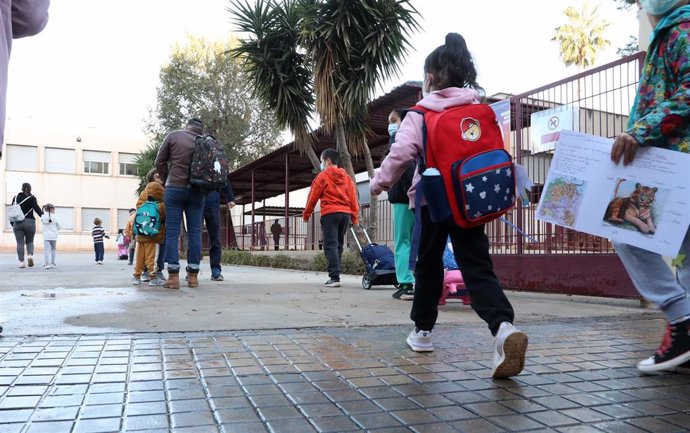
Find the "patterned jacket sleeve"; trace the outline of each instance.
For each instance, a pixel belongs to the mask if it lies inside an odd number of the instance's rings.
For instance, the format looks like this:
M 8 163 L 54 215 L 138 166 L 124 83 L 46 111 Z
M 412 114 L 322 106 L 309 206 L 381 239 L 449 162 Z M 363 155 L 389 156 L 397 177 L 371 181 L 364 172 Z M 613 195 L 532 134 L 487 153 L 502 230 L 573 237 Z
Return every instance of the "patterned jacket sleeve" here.
M 664 146 L 667 142 L 667 138 L 687 131 L 689 126 L 690 110 L 690 33 L 687 27 L 677 26 L 670 30 L 671 35 L 662 44 L 666 69 L 676 77 L 675 92 L 663 98 L 659 103 L 652 107 L 629 128 L 627 132 L 635 138 L 641 145 Z M 655 87 L 651 85 L 640 85 L 638 99 L 661 98 L 655 94 Z M 645 65 L 645 67 L 658 67 L 658 65 Z

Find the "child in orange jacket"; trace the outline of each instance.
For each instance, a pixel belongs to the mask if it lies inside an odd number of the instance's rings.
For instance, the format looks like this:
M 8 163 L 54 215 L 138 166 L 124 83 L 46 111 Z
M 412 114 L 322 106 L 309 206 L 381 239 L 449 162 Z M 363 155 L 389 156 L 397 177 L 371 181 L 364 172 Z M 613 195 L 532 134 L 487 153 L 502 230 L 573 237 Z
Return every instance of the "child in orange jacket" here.
M 338 152 L 334 149 L 330 148 L 323 151 L 321 155 L 321 171 L 312 183 L 303 215 L 304 221 L 308 221 L 314 210 L 316 203 L 320 200 L 320 219 L 323 235 L 323 247 L 328 265 L 329 278 L 324 285 L 328 287 L 340 287 L 341 258 L 343 253 L 344 237 L 350 223 L 357 225 L 359 209 L 354 183 L 345 170 L 339 167 L 340 159 Z

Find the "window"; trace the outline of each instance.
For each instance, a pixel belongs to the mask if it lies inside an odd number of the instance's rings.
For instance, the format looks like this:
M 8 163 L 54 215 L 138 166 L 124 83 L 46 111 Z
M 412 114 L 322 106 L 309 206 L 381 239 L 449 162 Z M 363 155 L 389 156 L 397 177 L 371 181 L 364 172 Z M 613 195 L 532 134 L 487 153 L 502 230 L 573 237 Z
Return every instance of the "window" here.
M 75 150 L 70 149 L 48 148 L 45 149 L 45 172 L 64 173 L 75 173 Z
M 73 207 L 65 207 L 55 206 L 55 216 L 59 223 L 61 227 L 61 231 L 74 231 L 75 212 Z
M 84 173 L 109 174 L 109 166 L 111 159 L 111 155 L 109 152 L 89 151 L 83 150 L 83 159 Z
M 82 208 L 82 223 L 81 221 L 82 231 L 91 232 L 94 225 L 94 218 L 100 218 L 102 222 L 102 226 L 106 232 L 106 233 L 110 233 L 111 224 L 110 217 L 110 209 L 100 208 Z
M 37 171 L 37 147 L 33 146 L 7 145 L 6 148 L 7 161 L 6 170 L 29 171 Z
M 136 154 L 120 153 L 118 154 L 119 166 L 119 174 L 123 176 L 135 176 L 137 175 L 135 163 Z
M 118 209 L 117 212 L 117 229 L 124 229 L 126 225 L 127 221 L 129 217 L 129 209 Z

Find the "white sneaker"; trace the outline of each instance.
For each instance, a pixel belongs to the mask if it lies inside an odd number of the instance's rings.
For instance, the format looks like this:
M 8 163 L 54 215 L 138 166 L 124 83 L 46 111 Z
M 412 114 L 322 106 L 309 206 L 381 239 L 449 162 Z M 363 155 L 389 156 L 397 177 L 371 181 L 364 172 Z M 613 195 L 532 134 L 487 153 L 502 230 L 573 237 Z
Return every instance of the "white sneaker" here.
M 156 277 L 155 279 L 149 280 L 148 285 L 151 286 L 162 286 L 165 282 L 165 280 L 161 279 Z M 144 282 L 143 278 L 141 281 Z
M 408 336 L 406 340 L 408 345 L 413 351 L 418 352 L 430 352 L 434 351 L 431 334 L 431 331 L 426 331 L 413 329 Z
M 140 278 L 134 277 L 133 277 L 131 281 L 131 284 L 134 285 L 140 285 L 141 283 L 141 282 Z
M 25 268 L 26 266 L 26 265 L 24 261 L 20 261 L 19 264 L 19 268 Z
M 45 264 L 44 267 L 44 269 L 49 270 L 47 269 L 51 269 L 51 265 L 49 264 Z
M 341 284 L 339 280 L 335 280 L 330 278 L 324 284 L 325 287 L 341 287 Z
M 492 373 L 492 378 L 506 378 L 517 375 L 523 370 L 525 361 L 525 355 L 528 344 L 528 337 L 524 332 L 520 331 L 511 324 L 507 322 L 502 322 L 495 338 L 495 349 Z
M 143 272 L 141 276 L 141 281 L 144 282 L 149 282 L 150 280 L 149 273 L 147 272 Z

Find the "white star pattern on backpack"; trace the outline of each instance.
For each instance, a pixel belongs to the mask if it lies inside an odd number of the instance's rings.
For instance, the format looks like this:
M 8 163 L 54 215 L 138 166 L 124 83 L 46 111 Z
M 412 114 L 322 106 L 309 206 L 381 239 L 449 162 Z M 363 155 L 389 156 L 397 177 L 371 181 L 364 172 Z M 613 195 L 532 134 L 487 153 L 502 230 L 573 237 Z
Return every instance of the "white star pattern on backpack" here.
M 474 186 L 470 183 L 469 182 L 466 186 L 466 188 L 467 192 L 472 193 L 474 189 Z

